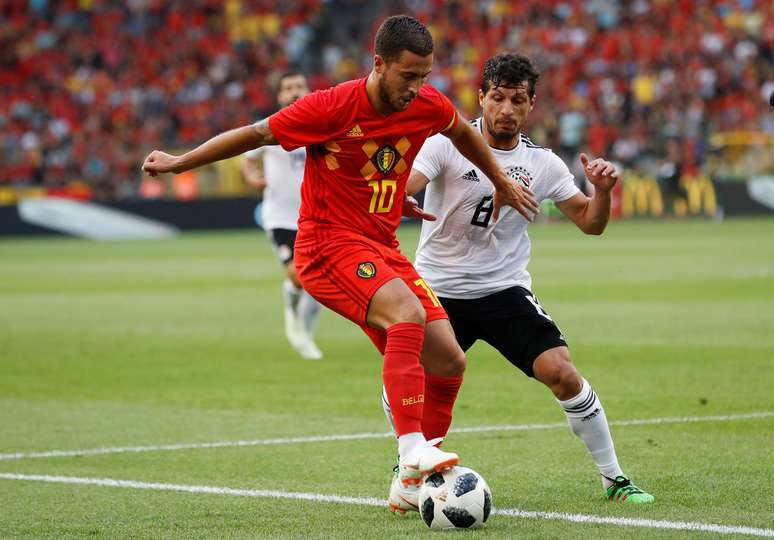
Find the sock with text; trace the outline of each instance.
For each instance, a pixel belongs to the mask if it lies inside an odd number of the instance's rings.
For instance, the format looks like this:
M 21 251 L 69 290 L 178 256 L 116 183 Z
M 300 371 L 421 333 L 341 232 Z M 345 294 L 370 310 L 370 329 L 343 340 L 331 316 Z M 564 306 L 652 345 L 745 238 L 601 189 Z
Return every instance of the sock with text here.
M 557 400 L 563 408 L 573 433 L 583 441 L 603 477 L 602 481 L 604 489 L 613 483 L 609 480 L 623 474 L 617 459 L 614 446 L 603 407 L 598 397 L 588 382 L 584 378 L 581 391 L 577 396 L 565 401 Z
M 423 345 L 425 329 L 424 325 L 408 322 L 391 325 L 386 331 L 387 335 L 383 368 L 383 382 L 390 407 L 397 437 L 410 433 L 422 433 L 422 423 L 424 400 L 425 374 L 420 362 L 420 356 Z
M 463 378 L 462 376 L 446 377 L 438 376 L 425 372 L 425 399 L 422 423 L 422 430 L 427 440 L 445 437 L 452 421 L 452 412 Z

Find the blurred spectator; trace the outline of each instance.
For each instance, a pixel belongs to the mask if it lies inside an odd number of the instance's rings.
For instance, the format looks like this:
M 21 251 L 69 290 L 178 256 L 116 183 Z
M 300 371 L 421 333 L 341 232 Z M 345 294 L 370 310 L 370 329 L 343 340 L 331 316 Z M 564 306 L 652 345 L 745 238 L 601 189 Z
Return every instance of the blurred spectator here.
M 666 141 L 666 154 L 662 160 L 658 170 L 658 180 L 661 185 L 661 189 L 666 201 L 667 206 L 671 207 L 675 200 L 685 198 L 685 194 L 680 184 L 680 180 L 682 176 L 684 167 L 680 155 L 680 149 L 676 140 L 672 139 Z
M 523 0 L 485 0 L 473 2 L 434 0 L 376 1 L 358 0 L 6 0 L 0 3 L 0 183 L 57 187 L 79 181 L 88 183 L 97 198 L 138 197 L 141 181 L 138 167 L 144 154 L 154 147 L 190 147 L 219 131 L 256 120 L 273 112 L 270 84 L 275 75 L 291 66 L 309 72 L 316 89 L 367 73 L 371 66 L 371 32 L 386 14 L 409 12 L 429 23 L 437 44 L 431 83 L 450 95 L 467 116 L 478 115 L 477 85 L 483 62 L 494 53 L 508 48 L 532 56 L 543 72 L 529 130 L 536 143 L 553 148 L 572 161 L 580 149 L 612 156 L 628 166 L 652 165 L 654 175 L 667 162 L 679 162 L 684 170 L 700 169 L 705 163 L 710 132 L 774 129 L 767 102 L 774 81 L 774 22 L 769 1 L 761 0 Z

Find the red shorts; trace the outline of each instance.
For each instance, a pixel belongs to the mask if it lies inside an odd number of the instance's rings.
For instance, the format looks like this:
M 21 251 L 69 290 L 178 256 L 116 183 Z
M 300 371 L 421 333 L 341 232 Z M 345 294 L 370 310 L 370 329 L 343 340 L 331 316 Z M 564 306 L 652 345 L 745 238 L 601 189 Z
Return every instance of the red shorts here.
M 448 317 L 433 291 L 419 275 L 409 260 L 396 248 L 392 248 L 358 235 L 347 235 L 339 234 L 318 245 L 296 246 L 294 259 L 299 278 L 305 290 L 323 305 L 360 326 L 383 354 L 386 343 L 386 332 L 367 325 L 366 318 L 371 300 L 378 289 L 387 282 L 395 278 L 401 278 L 415 294 L 425 309 L 427 322 Z

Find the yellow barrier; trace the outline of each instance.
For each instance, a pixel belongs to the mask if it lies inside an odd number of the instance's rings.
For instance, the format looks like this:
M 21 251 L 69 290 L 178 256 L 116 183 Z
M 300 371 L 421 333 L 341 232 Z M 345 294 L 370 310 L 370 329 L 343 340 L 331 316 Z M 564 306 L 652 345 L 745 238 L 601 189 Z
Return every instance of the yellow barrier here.
M 704 175 L 690 176 L 686 175 L 680 178 L 679 184 L 685 196 L 677 196 L 667 200 L 657 180 L 651 177 L 628 174 L 624 176 L 622 188 L 621 201 L 622 218 L 637 217 L 661 217 L 665 215 L 672 215 L 678 217 L 715 216 L 718 207 L 716 190 L 711 179 Z
M 655 179 L 633 175 L 625 175 L 623 183 L 622 190 L 621 211 L 624 218 L 639 216 L 644 216 L 661 217 L 664 213 L 664 206 L 663 197 L 659 185 Z

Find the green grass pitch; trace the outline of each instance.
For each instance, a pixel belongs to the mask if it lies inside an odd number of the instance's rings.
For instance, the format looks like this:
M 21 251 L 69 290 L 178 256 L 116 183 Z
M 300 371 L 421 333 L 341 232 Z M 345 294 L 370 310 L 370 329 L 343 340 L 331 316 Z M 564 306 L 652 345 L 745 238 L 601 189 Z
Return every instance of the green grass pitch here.
M 387 432 L 380 404 L 380 358 L 359 328 L 327 311 L 321 318 L 317 341 L 327 357 L 319 363 L 300 360 L 284 341 L 281 312 L 280 271 L 265 236 L 256 230 L 230 233 L 188 234 L 172 241 L 97 243 L 61 238 L 0 241 L 0 473 L 76 477 L 385 499 L 397 448 L 389 437 L 333 441 L 10 459 L 12 453 Z M 566 427 L 449 434 L 446 445 L 489 480 L 497 508 L 767 529 L 774 535 L 774 416 L 627 425 L 627 420 L 740 415 L 774 411 L 774 219 L 722 222 L 613 222 L 604 237 L 586 237 L 566 223 L 534 227 L 532 231 L 534 292 L 568 337 L 575 363 L 594 386 L 607 410 L 622 467 L 658 501 L 649 507 L 629 507 L 604 502 L 596 471 L 581 442 Z M 415 516 L 396 518 L 384 507 L 317 501 L 39 482 L 0 477 L 0 538 L 429 538 L 434 534 Z M 452 427 L 561 423 L 565 418 L 546 388 L 524 377 L 482 342 L 469 351 L 469 365 Z M 494 515 L 485 531 L 466 533 L 478 538 L 715 538 L 719 533 Z M 401 233 L 404 252 L 412 255 L 419 229 L 407 226 Z

